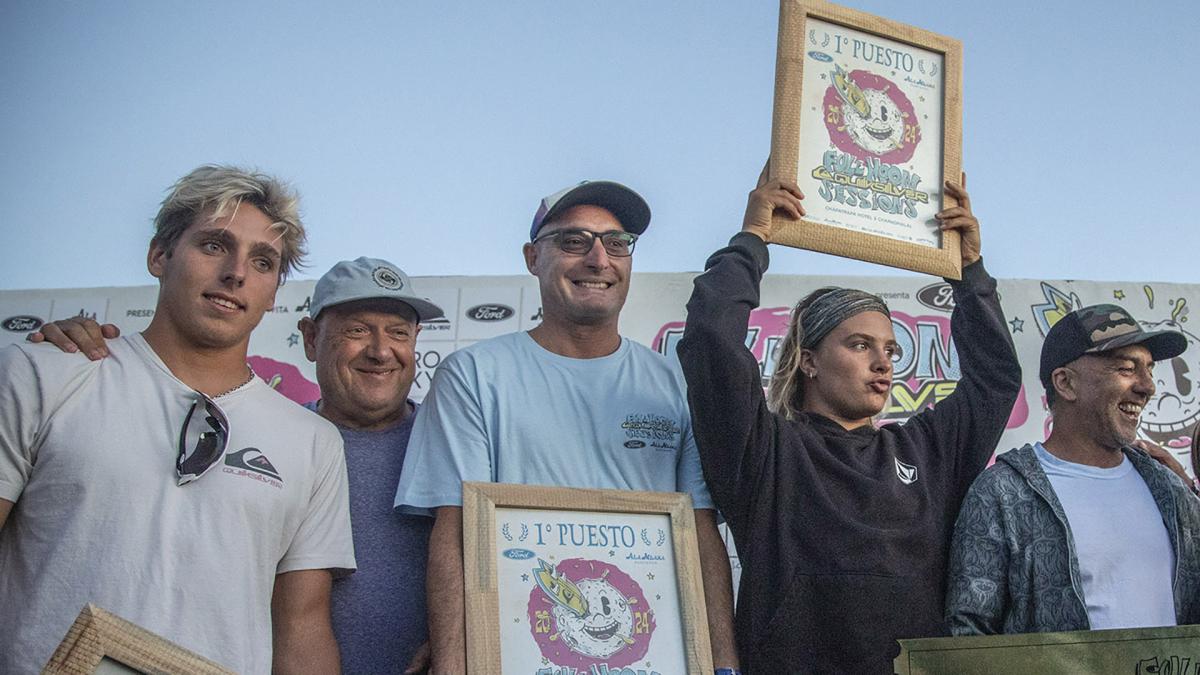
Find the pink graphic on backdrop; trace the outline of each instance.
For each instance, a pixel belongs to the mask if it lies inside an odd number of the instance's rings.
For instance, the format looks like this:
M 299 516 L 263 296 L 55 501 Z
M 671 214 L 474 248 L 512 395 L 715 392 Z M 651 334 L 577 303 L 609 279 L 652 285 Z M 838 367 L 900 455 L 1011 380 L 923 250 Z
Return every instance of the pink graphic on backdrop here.
M 620 568 L 602 561 L 574 558 L 561 561 L 554 566 L 540 560 L 541 568 L 534 568 L 534 577 L 543 577 L 545 585 L 535 583 L 530 593 L 527 610 L 532 635 L 544 658 L 556 666 L 587 670 L 594 665 L 621 669 L 645 657 L 656 625 L 654 614 L 640 586 Z
M 304 377 L 296 366 L 288 363 L 261 356 L 249 356 L 247 360 L 255 374 L 264 380 L 273 388 L 291 400 L 301 404 L 308 403 L 319 399 L 320 393 L 318 385 Z
M 892 323 L 901 352 L 893 364 L 895 369 L 891 397 L 880 420 L 884 423 L 903 422 L 913 415 L 933 406 L 955 390 L 960 376 L 957 355 L 951 339 L 951 320 L 948 314 L 927 314 L 913 315 L 900 311 L 891 311 Z M 788 331 L 791 307 L 762 307 L 752 311 L 749 318 L 745 344 L 758 362 L 764 389 L 768 388 L 776 363 L 776 350 Z M 665 354 L 672 352 L 683 334 L 686 324 L 682 320 L 662 324 L 652 343 L 654 349 Z M 1029 420 L 1030 410 L 1023 384 L 1006 423 L 1006 429 L 1019 428 Z
M 839 150 L 863 160 L 874 157 L 887 164 L 901 164 L 911 159 L 921 140 L 921 132 L 912 103 L 900 88 L 888 79 L 864 70 L 853 70 L 846 77 L 840 69 L 831 77 L 832 83 L 824 96 L 825 122 L 831 141 Z M 839 94 L 839 84 L 843 90 Z

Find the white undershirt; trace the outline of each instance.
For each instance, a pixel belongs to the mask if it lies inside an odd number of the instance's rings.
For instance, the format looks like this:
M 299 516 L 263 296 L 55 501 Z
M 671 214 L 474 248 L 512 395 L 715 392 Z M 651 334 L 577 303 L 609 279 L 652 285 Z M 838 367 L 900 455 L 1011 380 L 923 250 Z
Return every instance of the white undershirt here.
M 1144 480 L 1125 455 L 1117 467 L 1103 468 L 1069 462 L 1053 456 L 1038 442 L 1034 450 L 1066 514 L 1076 549 L 1087 612 L 1092 629 L 1176 626 L 1173 590 L 1175 555 L 1162 517 Z

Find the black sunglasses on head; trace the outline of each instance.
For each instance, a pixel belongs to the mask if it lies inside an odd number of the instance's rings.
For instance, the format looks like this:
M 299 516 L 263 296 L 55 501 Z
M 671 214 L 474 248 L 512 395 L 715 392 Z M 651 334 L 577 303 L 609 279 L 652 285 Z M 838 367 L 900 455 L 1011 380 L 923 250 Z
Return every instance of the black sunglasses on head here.
M 181 430 L 178 447 L 178 455 L 176 464 L 178 485 L 183 486 L 199 478 L 215 466 L 224 453 L 228 442 L 229 432 L 229 424 L 227 418 L 214 401 L 204 394 L 198 391 L 194 393 L 196 397 L 186 416 Z

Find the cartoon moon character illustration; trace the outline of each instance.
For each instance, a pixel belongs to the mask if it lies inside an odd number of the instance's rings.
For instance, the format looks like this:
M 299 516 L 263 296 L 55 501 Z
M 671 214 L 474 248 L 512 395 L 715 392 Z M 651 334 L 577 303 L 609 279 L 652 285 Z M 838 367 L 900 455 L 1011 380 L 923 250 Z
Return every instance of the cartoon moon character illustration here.
M 557 606 L 553 612 L 561 637 L 574 651 L 596 658 L 606 658 L 632 643 L 633 617 L 627 601 L 613 586 L 603 579 L 589 579 L 578 582 L 579 589 L 585 599 L 588 611 L 581 616 L 562 606 Z
M 607 658 L 632 643 L 633 619 L 628 600 L 604 578 L 570 581 L 557 572 L 545 561 L 538 559 L 542 568 L 534 570 L 537 583 L 556 604 L 552 611 L 560 638 L 574 651 L 593 658 Z
M 825 119 L 832 143 L 842 151 L 862 159 L 873 156 L 889 164 L 898 164 L 911 159 L 920 140 L 920 130 L 912 104 L 903 91 L 888 79 L 862 70 L 847 72 L 835 63 L 835 70 L 829 74 L 831 83 L 823 100 L 828 113 Z
M 609 667 L 628 665 L 645 655 L 653 625 L 652 616 L 645 607 L 640 588 L 618 568 L 600 561 L 576 559 L 561 561 L 557 567 L 539 558 L 539 567 L 533 570 L 536 585 L 530 598 L 531 618 L 548 609 L 553 621 L 553 630 L 547 635 L 534 635 L 547 659 L 556 664 L 583 668 L 606 661 Z M 635 634 L 635 612 L 639 607 L 647 620 L 642 634 Z
M 1187 338 L 1187 348 L 1183 353 L 1167 362 L 1158 363 L 1154 371 L 1156 393 L 1143 410 L 1140 430 L 1148 439 L 1166 447 L 1186 462 L 1191 430 L 1200 419 L 1200 340 L 1186 331 L 1174 320 L 1157 322 L 1140 322 L 1147 331 L 1170 330 L 1181 332 Z

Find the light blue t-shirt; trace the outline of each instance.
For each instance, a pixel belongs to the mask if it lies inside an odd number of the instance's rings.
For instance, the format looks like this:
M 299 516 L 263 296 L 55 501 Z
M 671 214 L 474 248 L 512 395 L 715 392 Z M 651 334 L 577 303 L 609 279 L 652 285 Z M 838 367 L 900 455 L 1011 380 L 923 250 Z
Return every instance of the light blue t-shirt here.
M 454 352 L 440 364 L 414 425 L 394 504 L 405 513 L 426 513 L 434 507 L 462 505 L 461 482 L 474 481 L 690 493 L 695 508 L 713 508 L 696 449 L 682 375 L 665 357 L 625 338 L 612 355 L 591 359 L 567 358 L 545 350 L 524 331 L 494 338 Z
M 1034 446 L 1040 463 L 1066 513 L 1080 569 L 1087 615 L 1092 629 L 1176 626 L 1173 586 L 1175 557 L 1167 530 L 1149 489 L 1130 461 L 1123 454 L 1121 464 L 1110 469 L 1069 462 L 1054 456 L 1039 443 Z

